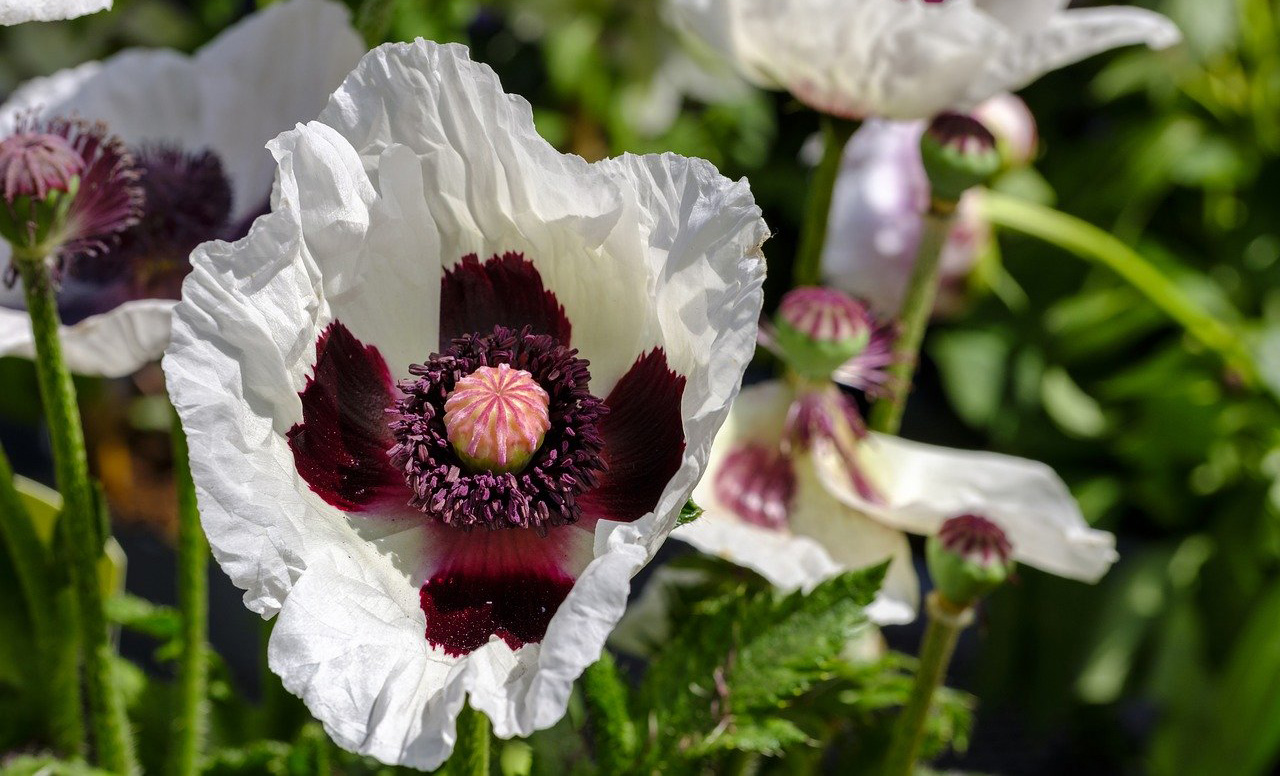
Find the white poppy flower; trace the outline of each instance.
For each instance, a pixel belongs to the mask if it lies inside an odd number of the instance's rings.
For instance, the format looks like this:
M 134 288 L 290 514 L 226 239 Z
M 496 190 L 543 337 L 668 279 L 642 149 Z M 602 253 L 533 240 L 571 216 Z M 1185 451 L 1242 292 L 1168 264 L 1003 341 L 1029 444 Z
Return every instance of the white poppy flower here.
M 918 148 L 925 123 L 870 120 L 858 129 L 844 149 L 839 175 L 834 186 L 826 240 L 823 247 L 822 273 L 826 283 L 868 303 L 878 313 L 892 318 L 898 315 L 913 268 L 929 200 L 930 188 Z M 991 236 L 990 227 L 978 214 L 977 199 L 982 193 L 974 188 L 963 195 L 940 258 L 940 287 L 936 308 L 944 311 L 961 305 L 964 283 Z
M 849 118 L 927 119 L 946 110 L 968 110 L 989 97 L 1027 85 L 1045 73 L 1118 46 L 1141 43 L 1157 49 L 1173 45 L 1181 38 L 1177 28 L 1162 15 L 1136 8 L 1112 7 L 1067 10 L 1066 0 L 668 0 L 676 23 L 735 63 L 745 76 L 764 88 L 784 89 L 816 110 Z
M 7 26 L 36 21 L 51 21 L 74 18 L 112 8 L 112 0 L 0 0 L 0 26 Z
M 884 587 L 867 614 L 881 624 L 911 621 L 918 607 L 918 585 L 905 532 L 931 535 L 948 518 L 963 514 L 980 514 L 1000 526 L 1011 540 L 1015 559 L 1058 575 L 1095 582 L 1116 559 L 1113 535 L 1089 528 L 1065 485 L 1046 465 L 1004 455 L 946 449 L 871 432 L 851 446 L 852 455 L 841 451 L 849 439 L 816 439 L 803 451 L 787 450 L 789 417 L 801 395 L 784 382 L 773 381 L 744 388 L 713 447 L 706 474 L 693 496 L 706 511 L 702 518 L 677 530 L 674 535 L 701 550 L 749 567 L 783 588 L 809 588 L 840 572 L 892 559 Z
M 468 696 L 502 737 L 527 734 L 562 717 L 575 678 L 595 659 L 625 607 L 630 579 L 665 539 L 698 478 L 754 346 L 762 299 L 764 225 L 746 183 L 723 179 L 710 164 L 673 155 L 620 157 L 591 164 L 557 152 L 536 134 L 529 103 L 504 93 L 493 70 L 469 60 L 465 47 L 419 42 L 383 46 L 367 55 L 315 121 L 282 135 L 269 146 L 279 163 L 272 210 L 237 244 L 207 243 L 195 252 L 163 366 L 187 434 L 203 522 L 216 557 L 256 613 L 279 616 L 269 647 L 270 666 L 342 746 L 386 761 L 435 768 L 452 750 L 456 715 Z
M 63 288 L 59 296 L 64 356 L 73 373 L 125 376 L 160 356 L 168 342 L 171 311 L 188 268 L 187 256 L 196 245 L 208 239 L 242 237 L 252 220 L 267 209 L 274 166 L 264 145 L 278 133 L 314 116 L 366 49 L 342 5 L 328 0 L 289 0 L 269 7 L 227 30 L 190 58 L 170 50 L 129 50 L 102 62 L 89 63 L 23 84 L 0 109 L 0 141 L 35 121 L 78 119 L 105 124 L 105 132 L 124 141 L 141 170 L 144 199 L 141 221 L 115 241 L 95 246 L 95 250 L 64 256 Z M 0 355 L 32 356 L 33 341 L 20 287 L 0 291 Z M 0 267 L 9 265 L 9 246 L 0 239 Z

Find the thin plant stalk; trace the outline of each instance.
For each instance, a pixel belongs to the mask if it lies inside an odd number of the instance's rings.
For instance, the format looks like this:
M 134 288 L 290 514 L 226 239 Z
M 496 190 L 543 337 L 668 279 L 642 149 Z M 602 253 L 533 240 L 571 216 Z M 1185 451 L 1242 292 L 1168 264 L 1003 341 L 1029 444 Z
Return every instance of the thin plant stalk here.
M 182 620 L 182 646 L 178 674 L 178 708 L 173 723 L 172 759 L 170 772 L 179 776 L 189 776 L 199 772 L 207 728 L 207 607 L 207 572 L 209 552 L 207 541 L 201 528 L 189 463 L 186 436 L 175 414 L 172 431 L 173 461 L 178 504 L 178 597 Z
M 974 619 L 973 610 L 969 608 L 957 608 L 944 599 L 935 591 L 927 597 L 928 622 L 922 644 L 918 668 L 909 698 L 896 720 L 888 754 L 885 761 L 884 776 L 910 776 L 914 773 L 934 695 L 945 679 L 946 672 L 960 634 Z
M 57 482 L 63 496 L 72 581 L 75 589 L 83 655 L 85 680 L 97 762 L 117 774 L 135 774 L 137 767 L 123 701 L 113 679 L 114 652 L 109 638 L 97 570 L 105 539 L 98 520 L 97 497 L 89 476 L 82 424 L 71 377 L 63 360 L 53 282 L 48 264 L 40 258 L 14 254 L 13 261 L 21 276 L 35 343 L 37 376 L 52 446 Z
M 35 686 L 40 688 L 41 697 L 37 700 L 47 708 L 48 732 L 55 748 L 67 756 L 84 756 L 84 732 L 80 709 L 79 688 L 75 669 L 59 670 L 58 662 L 67 656 L 68 648 L 64 642 L 70 640 L 74 649 L 75 635 L 58 628 L 60 616 L 66 614 L 56 599 L 57 591 L 49 569 L 50 554 L 41 541 L 14 485 L 14 475 L 5 451 L 0 447 L 0 538 L 8 548 L 33 631 Z M 74 664 L 75 656 L 70 654 L 69 662 Z
M 582 685 L 594 732 L 596 761 L 602 773 L 621 773 L 633 764 L 638 742 L 638 735 L 627 707 L 627 688 L 620 676 L 614 660 L 608 652 L 604 652 L 598 661 L 586 669 L 583 675 Z
M 823 155 L 812 175 L 804 219 L 795 261 L 793 283 L 797 286 L 815 285 L 821 282 L 821 261 L 828 228 L 828 223 L 835 184 L 838 178 L 844 149 L 858 125 L 854 122 L 823 115 L 821 124 L 823 147 Z
M 887 393 L 874 404 L 870 418 L 870 426 L 873 430 L 894 435 L 899 430 L 918 361 L 921 344 L 934 306 L 939 284 L 940 259 L 952 223 L 954 208 L 946 203 L 935 203 L 924 217 L 922 234 L 900 315 L 900 330 L 893 347 L 894 362 L 889 368 L 890 380 Z
M 984 192 L 980 202 L 981 213 L 991 224 L 1015 230 L 1050 243 L 1113 271 L 1206 347 L 1216 352 L 1248 386 L 1258 382 L 1258 370 L 1254 359 L 1235 328 L 1205 310 L 1172 280 L 1122 241 L 1092 224 L 1048 207 L 995 192 Z
M 447 764 L 446 773 L 450 776 L 488 776 L 490 769 L 490 745 L 492 736 L 490 722 L 486 715 L 468 704 L 463 706 L 457 719 L 457 738 L 453 752 Z

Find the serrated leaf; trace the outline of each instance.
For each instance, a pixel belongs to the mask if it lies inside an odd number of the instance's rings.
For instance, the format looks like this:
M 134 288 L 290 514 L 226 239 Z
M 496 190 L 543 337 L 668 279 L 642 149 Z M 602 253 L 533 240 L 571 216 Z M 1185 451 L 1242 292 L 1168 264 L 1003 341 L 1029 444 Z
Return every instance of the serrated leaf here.
M 735 724 L 713 732 L 701 745 L 691 750 L 690 755 L 705 756 L 727 751 L 738 751 L 770 756 L 779 756 L 789 747 L 812 744 L 812 738 L 792 721 L 777 717 L 768 717 L 763 719 L 735 720 Z
M 756 729 L 742 741 L 764 747 L 764 731 L 773 731 L 775 744 L 783 740 L 783 727 L 768 720 L 781 719 L 791 702 L 827 675 L 848 640 L 868 624 L 863 609 L 875 596 L 887 567 L 883 566 L 847 573 L 821 584 L 808 594 L 798 592 L 783 596 L 770 589 L 760 590 L 741 584 L 720 597 L 696 603 L 674 626 L 674 635 L 653 660 L 642 691 L 660 730 L 672 737 L 658 745 L 677 756 L 694 757 L 712 747 L 721 748 L 717 741 L 732 742 L 748 728 Z M 800 743 L 795 735 L 788 735 L 788 746 Z

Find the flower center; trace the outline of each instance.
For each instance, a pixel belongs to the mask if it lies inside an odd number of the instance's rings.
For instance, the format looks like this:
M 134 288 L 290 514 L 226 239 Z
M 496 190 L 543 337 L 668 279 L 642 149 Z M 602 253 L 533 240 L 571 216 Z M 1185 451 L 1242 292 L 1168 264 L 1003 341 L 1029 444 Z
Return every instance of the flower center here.
M 453 392 L 446 401 L 444 421 L 448 438 L 458 456 L 474 470 L 497 472 L 518 472 L 524 469 L 540 446 L 550 426 L 548 411 L 549 397 L 528 372 L 501 362 L 497 367 L 483 366 L 458 381 Z
M 940 528 L 938 538 L 944 549 L 969 561 L 983 565 L 1007 564 L 1011 558 L 1012 546 L 1005 533 L 997 524 L 982 516 L 971 514 L 967 514 L 948 519 Z
M 0 143 L 0 181 L 3 185 L 3 196 L 6 203 L 13 204 L 17 197 L 30 195 L 43 200 L 49 192 L 69 192 L 85 169 L 85 162 L 66 139 L 55 134 L 24 132 L 11 136 Z
M 389 451 L 393 465 L 401 469 L 412 494 L 409 505 L 447 525 L 465 529 L 546 528 L 576 522 L 582 513 L 576 498 L 597 484 L 606 465 L 602 456 L 604 445 L 598 426 L 608 407 L 588 391 L 590 376 L 587 362 L 552 337 L 498 326 L 489 334 L 473 333 L 457 338 L 445 351 L 409 368 L 412 377 L 398 383 L 403 396 L 391 411 L 390 428 L 397 444 Z
M 69 273 L 74 279 L 100 283 L 122 282 L 128 286 L 130 295 L 137 298 L 179 298 L 181 284 L 189 270 L 188 256 L 197 245 L 207 240 L 231 236 L 226 232 L 232 209 L 232 189 L 218 156 L 211 151 L 188 152 L 167 144 L 141 148 L 136 155 L 144 198 L 143 212 L 140 221 L 122 234 L 119 244 L 103 256 L 71 262 Z

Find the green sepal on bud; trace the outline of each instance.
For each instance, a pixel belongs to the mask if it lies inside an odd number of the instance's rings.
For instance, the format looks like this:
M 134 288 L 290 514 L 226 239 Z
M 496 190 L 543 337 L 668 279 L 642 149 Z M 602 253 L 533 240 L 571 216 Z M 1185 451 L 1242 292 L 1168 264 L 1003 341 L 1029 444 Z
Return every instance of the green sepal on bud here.
M 1002 158 L 997 146 L 996 139 L 989 130 L 971 116 L 953 113 L 944 113 L 934 118 L 922 136 L 920 146 L 923 165 L 930 183 L 933 201 L 954 206 L 965 191 L 974 186 L 984 184 L 1002 167 Z
M 844 363 L 864 350 L 870 339 L 870 330 L 865 330 L 848 338 L 837 340 L 821 340 L 813 338 L 780 319 L 775 321 L 775 340 L 788 366 L 799 375 L 805 378 L 818 381 L 828 380 L 833 372 Z
M 67 226 L 68 214 L 78 192 L 80 180 L 78 176 L 70 179 L 66 190 L 49 189 L 42 198 L 35 195 L 17 195 L 10 203 L 0 201 L 0 236 L 10 243 L 14 250 L 15 257 L 31 256 L 41 258 L 49 254 L 58 243 Z
M 968 607 L 1003 584 L 1014 572 L 1016 564 L 1011 557 L 1012 548 L 1004 533 L 995 523 L 977 515 L 965 515 L 947 520 L 938 533 L 926 541 L 926 560 L 935 588 L 950 603 L 960 608 Z

